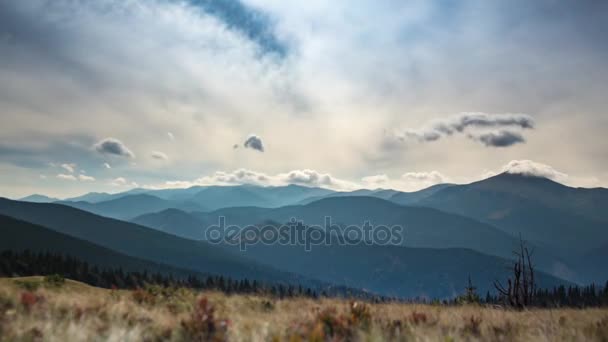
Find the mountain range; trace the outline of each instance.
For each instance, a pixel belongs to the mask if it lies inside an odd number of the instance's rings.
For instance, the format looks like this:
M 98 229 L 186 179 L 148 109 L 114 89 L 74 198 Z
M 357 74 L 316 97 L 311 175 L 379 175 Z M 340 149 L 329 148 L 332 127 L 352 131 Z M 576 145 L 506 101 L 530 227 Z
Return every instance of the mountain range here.
M 137 259 L 190 271 L 284 282 L 323 282 L 360 288 L 381 294 L 403 296 L 448 297 L 460 292 L 469 274 L 478 284 L 479 289 L 491 290 L 492 281 L 506 276 L 505 268 L 522 238 L 532 250 L 535 263 L 545 284 L 604 282 L 608 276 L 603 265 L 608 244 L 608 189 L 574 188 L 540 177 L 504 173 L 472 184 L 440 184 L 415 192 L 384 189 L 338 192 L 326 189 L 294 185 L 270 187 L 248 185 L 232 186 L 197 186 L 185 189 L 135 189 L 117 194 L 93 193 L 60 201 L 41 195 L 29 196 L 21 201 L 0 200 L 0 213 Z M 233 246 L 205 241 L 205 229 L 218 223 L 221 216 L 228 225 L 282 225 L 295 218 L 310 226 L 319 226 L 322 235 L 326 217 L 342 229 L 350 225 L 370 224 L 404 227 L 403 243 L 393 246 L 369 245 L 343 246 L 334 244 L 314 247 L 309 253 L 300 246 L 255 244 L 243 252 Z

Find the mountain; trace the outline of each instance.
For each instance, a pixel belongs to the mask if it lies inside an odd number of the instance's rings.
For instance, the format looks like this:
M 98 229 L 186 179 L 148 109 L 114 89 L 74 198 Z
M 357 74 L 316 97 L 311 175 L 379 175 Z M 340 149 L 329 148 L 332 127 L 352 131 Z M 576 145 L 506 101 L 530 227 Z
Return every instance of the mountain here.
M 38 203 L 49 203 L 54 202 L 59 200 L 60 199 L 49 197 L 44 195 L 36 194 L 32 194 L 34 195 L 27 196 L 18 200 L 22 201 Z
M 120 219 L 130 219 L 143 214 L 152 212 L 156 212 L 170 208 L 181 208 L 187 210 L 201 210 L 201 207 L 192 203 L 165 200 L 148 194 L 136 194 L 134 195 L 127 195 L 111 200 L 94 203 L 84 202 L 75 202 L 63 201 L 57 203 L 84 210 L 103 216 Z
M 65 202 L 83 202 L 94 203 L 111 200 L 123 196 L 122 194 L 115 194 L 95 192 L 91 192 L 80 196 L 64 199 Z
M 277 207 L 290 204 L 294 204 L 310 197 L 321 197 L 335 192 L 327 189 L 295 185 L 279 186 L 271 186 L 237 185 L 235 186 L 195 186 L 183 189 L 168 189 L 152 190 L 139 188 L 116 194 L 100 193 L 89 193 L 82 196 L 66 199 L 65 202 L 83 202 L 96 203 L 105 202 L 135 195 L 150 195 L 170 202 L 195 204 L 199 207 L 190 210 L 200 210 L 205 207 L 208 211 L 227 207 L 242 206 Z M 165 208 L 180 208 L 179 203 Z
M 411 248 L 392 246 L 371 246 L 363 245 L 347 246 L 335 244 L 331 245 L 313 246 L 311 251 L 306 251 L 303 245 L 283 244 L 268 245 L 260 242 L 246 247 L 246 251 L 240 251 L 243 255 L 270 266 L 333 283 L 341 283 L 390 296 L 437 298 L 447 298 L 462 294 L 470 276 L 479 293 L 493 292 L 492 281 L 499 280 L 504 281 L 509 275 L 510 261 L 466 249 L 445 249 Z M 538 286 L 543 287 L 552 287 L 567 282 L 537 271 Z M 232 246 L 228 248 L 238 251 L 240 247 Z
M 422 200 L 430 196 L 443 189 L 448 188 L 455 185 L 453 184 L 438 184 L 418 191 L 412 192 L 399 192 L 393 195 L 388 199 L 393 202 L 402 205 L 410 205 Z
M 194 240 L 205 240 L 205 227 L 202 221 L 196 218 L 195 216 L 183 211 L 176 209 L 167 209 L 159 212 L 141 215 L 131 220 L 131 222 L 144 226 L 156 229 L 167 233 Z
M 570 188 L 547 179 L 543 178 L 509 174 L 505 173 L 485 180 L 465 185 L 456 185 L 442 189 L 429 196 L 413 203 L 417 206 L 428 207 L 473 218 L 490 224 L 514 236 L 522 235 L 525 239 L 554 250 L 565 257 L 573 257 L 595 248 L 608 239 L 608 223 L 600 220 L 604 214 L 594 213 L 596 211 L 608 212 L 608 198 L 604 199 L 605 189 L 582 189 Z
M 608 241 L 600 245 L 601 246 L 590 251 L 580 258 L 582 267 L 584 267 L 587 272 L 596 276 L 589 278 L 588 282 L 595 282 L 600 284 L 608 279 L 608 267 L 606 267 L 606 260 L 608 260 Z
M 375 190 L 363 189 L 356 190 L 347 192 L 335 192 L 328 194 L 320 196 L 316 196 L 307 198 L 295 204 L 303 205 L 312 203 L 325 198 L 338 197 L 357 197 L 361 196 L 368 197 L 375 197 L 383 199 L 389 199 L 401 192 L 400 191 L 388 189 L 377 189 Z
M 91 213 L 67 206 L 58 204 L 45 204 L 22 202 L 5 199 L 0 199 L 0 214 L 43 226 L 60 233 L 84 240 L 129 256 L 203 273 L 225 275 L 238 279 L 245 278 L 272 281 L 289 281 L 293 283 L 304 281 L 298 276 L 278 271 L 262 265 L 219 247 L 205 242 L 189 240 L 134 224 L 95 215 Z
M 80 239 L 56 232 L 50 229 L 6 216 L 0 214 L 0 250 L 23 251 L 28 250 L 32 252 L 47 252 L 60 254 L 72 257 L 103 268 L 114 268 L 119 267 L 125 271 L 145 271 L 181 277 L 187 276 L 193 272 L 131 257 Z
M 488 289 L 494 278 L 504 278 L 508 261 L 469 250 L 456 249 L 452 250 L 421 249 L 387 246 L 327 246 L 307 252 L 299 246 L 283 246 L 279 244 L 251 246 L 243 255 L 234 247 L 184 239 L 137 225 L 99 216 L 73 208 L 57 204 L 37 204 L 0 199 L 0 214 L 7 215 L 36 224 L 42 224 L 55 231 L 99 245 L 130 256 L 204 273 L 221 274 L 233 277 L 306 284 L 310 275 L 317 275 L 319 280 L 363 289 L 385 295 L 447 297 L 460 292 L 468 273 L 479 283 L 479 289 Z M 539 273 L 541 284 L 548 286 L 565 282 Z
M 559 210 L 566 211 L 574 215 L 586 217 L 593 220 L 602 221 L 608 223 L 608 189 L 602 188 L 573 188 L 543 177 L 529 176 L 518 174 L 505 173 L 471 184 L 474 188 L 487 191 L 498 191 L 534 201 L 546 207 Z
M 211 186 L 203 189 L 190 198 L 191 201 L 211 210 L 223 208 L 248 206 L 265 207 L 269 208 L 282 206 L 299 202 L 307 198 L 326 195 L 334 192 L 330 190 L 293 185 L 274 187 L 264 187 L 248 185 L 241 185 L 237 186 Z
M 518 239 L 489 225 L 461 216 L 443 212 L 430 208 L 404 207 L 382 199 L 371 197 L 356 196 L 354 197 L 329 197 L 307 205 L 276 208 L 239 207 L 222 209 L 208 213 L 200 212 L 189 213 L 174 211 L 166 211 L 137 217 L 133 222 L 192 239 L 203 239 L 206 228 L 219 224 L 220 217 L 224 217 L 227 225 L 235 225 L 242 227 L 268 222 L 288 223 L 292 218 L 301 220 L 307 225 L 324 226 L 325 216 L 331 217 L 332 223 L 344 227 L 351 225 L 362 226 L 367 220 L 373 225 L 400 226 L 404 228 L 404 239 L 402 245 L 410 247 L 443 248 L 469 248 L 490 255 L 511 258 L 513 249 L 518 245 Z M 551 251 L 537 246 L 535 257 L 539 268 L 567 279 L 576 280 L 577 274 L 568 263 L 555 256 Z

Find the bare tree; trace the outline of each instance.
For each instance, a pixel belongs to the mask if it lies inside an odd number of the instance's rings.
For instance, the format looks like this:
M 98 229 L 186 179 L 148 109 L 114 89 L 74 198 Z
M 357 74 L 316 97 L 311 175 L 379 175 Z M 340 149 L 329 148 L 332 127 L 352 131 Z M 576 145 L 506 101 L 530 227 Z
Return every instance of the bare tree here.
M 503 286 L 499 281 L 494 281 L 494 286 L 508 305 L 515 308 L 522 309 L 532 304 L 536 290 L 536 286 L 534 274 L 534 268 L 531 259 L 531 254 L 526 246 L 520 235 L 520 245 L 518 250 L 514 251 L 516 259 L 513 265 L 512 271 L 513 271 L 512 277 L 507 280 L 507 287 Z

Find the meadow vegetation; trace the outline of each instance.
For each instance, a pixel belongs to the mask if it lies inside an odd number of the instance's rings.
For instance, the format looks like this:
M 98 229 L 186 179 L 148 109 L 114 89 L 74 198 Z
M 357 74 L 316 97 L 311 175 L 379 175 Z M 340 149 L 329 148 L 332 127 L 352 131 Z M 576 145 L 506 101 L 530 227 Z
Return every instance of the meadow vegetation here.
M 511 310 L 498 307 L 478 305 L 458 305 L 454 306 L 393 303 L 370 303 L 324 298 L 318 299 L 298 297 L 281 299 L 277 297 L 239 294 L 229 295 L 220 292 L 153 286 L 131 290 L 103 289 L 55 276 L 0 279 L 0 341 L 68 340 L 153 341 L 167 340 L 176 341 L 345 341 L 353 340 L 370 341 L 396 340 L 405 341 L 568 341 L 580 340 L 608 341 L 608 309 L 545 309 Z

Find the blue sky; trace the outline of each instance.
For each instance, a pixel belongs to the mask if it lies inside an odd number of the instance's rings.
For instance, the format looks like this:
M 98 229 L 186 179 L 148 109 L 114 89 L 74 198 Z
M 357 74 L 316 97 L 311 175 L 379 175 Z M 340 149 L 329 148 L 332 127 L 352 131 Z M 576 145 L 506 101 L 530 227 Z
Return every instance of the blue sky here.
M 1 1 L 0 7 L 0 196 L 17 197 L 36 192 L 62 197 L 90 191 L 120 191 L 136 186 L 156 187 L 249 183 L 272 185 L 295 183 L 345 190 L 362 187 L 391 187 L 410 191 L 439 182 L 469 182 L 514 167 L 525 168 L 573 186 L 608 186 L 607 130 L 608 56 L 608 4 L 604 1 L 488 1 L 474 0 L 362 1 L 322 1 L 290 2 L 275 0 L 206 0 L 52 1 Z

